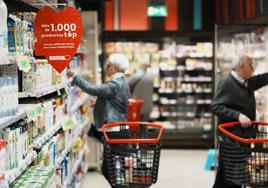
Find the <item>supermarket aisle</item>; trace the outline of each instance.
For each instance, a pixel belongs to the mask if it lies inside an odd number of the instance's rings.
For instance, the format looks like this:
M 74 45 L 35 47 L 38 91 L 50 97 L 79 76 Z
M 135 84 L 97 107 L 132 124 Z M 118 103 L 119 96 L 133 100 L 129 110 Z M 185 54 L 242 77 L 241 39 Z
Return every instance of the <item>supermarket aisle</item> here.
M 214 180 L 215 171 L 208 172 L 204 171 L 204 165 L 206 158 L 207 150 L 162 150 L 160 164 L 160 169 L 158 178 L 158 182 L 150 188 L 158 188 L 175 187 L 192 188 L 196 188 L 198 182 L 198 188 L 207 188 L 212 187 Z M 92 172 L 87 175 L 82 185 L 82 188 L 88 188 L 92 187 L 97 188 L 109 188 L 109 186 L 105 179 L 99 174 L 95 172 Z

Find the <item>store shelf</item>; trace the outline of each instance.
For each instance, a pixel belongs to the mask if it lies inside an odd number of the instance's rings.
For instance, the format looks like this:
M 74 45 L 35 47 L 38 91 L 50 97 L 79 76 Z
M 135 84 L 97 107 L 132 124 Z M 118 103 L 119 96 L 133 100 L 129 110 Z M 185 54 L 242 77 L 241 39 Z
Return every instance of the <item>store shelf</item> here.
M 62 127 L 62 123 L 61 121 L 57 123 L 52 129 L 45 133 L 40 137 L 34 141 L 33 145 L 35 149 L 41 149 L 45 142 L 46 143 L 54 134 L 55 136 L 55 133 Z
M 211 68 L 201 68 L 203 67 L 199 68 L 192 68 L 181 66 L 182 67 L 178 67 L 174 68 L 176 67 L 162 68 L 158 69 L 163 72 L 169 72 L 176 73 L 177 70 L 189 72 L 194 72 L 201 71 L 210 72 L 214 70 Z M 183 67 L 185 68 L 182 68 Z
M 18 110 L 17 114 L 0 119 L 0 130 L 1 130 L 20 120 L 21 119 L 25 118 L 27 117 L 26 110 L 30 105 L 28 105 L 22 104 L 24 105 L 19 105 L 19 112 Z
M 19 98 L 28 98 L 26 97 L 40 98 L 53 93 L 58 91 L 64 88 L 65 87 L 65 83 L 63 83 L 61 84 L 52 86 L 48 88 L 46 88 L 42 90 L 34 92 L 19 92 Z
M 64 188 L 68 188 L 70 183 L 71 183 L 72 179 L 72 177 L 76 174 L 77 170 L 83 159 L 83 156 L 87 149 L 87 144 L 85 144 L 83 148 L 80 152 L 78 156 L 78 158 L 75 163 L 73 167 L 73 168 L 70 173 L 66 178 L 63 184 L 63 186 Z
M 213 32 L 207 31 L 104 31 L 104 40 L 107 41 L 118 41 L 121 39 L 125 39 L 127 38 L 128 40 L 135 39 L 144 39 L 148 38 L 153 39 L 151 38 L 156 38 L 159 40 L 160 37 L 191 37 L 193 41 L 194 39 L 198 40 L 201 39 L 211 41 L 209 40 L 213 40 L 214 34 Z
M 78 98 L 75 104 L 71 107 L 70 112 L 70 113 L 74 113 L 76 111 L 84 104 L 88 101 L 90 97 L 88 97 L 90 96 L 86 94 L 80 98 Z
M 61 156 L 59 156 L 56 162 L 55 166 L 58 168 L 59 168 L 64 159 L 66 155 L 70 152 L 71 148 L 69 145 L 62 153 Z
M 5 2 L 7 6 L 9 11 L 16 11 L 31 12 L 29 11 L 37 12 L 37 11 L 45 6 L 48 6 L 53 8 L 54 9 L 58 9 L 57 6 L 62 5 L 60 6 L 65 6 L 68 4 L 64 3 L 50 3 L 46 0 L 7 0 L 9 1 L 5 1 Z
M 154 72 L 158 74 L 157 81 L 160 87 L 155 89 L 155 95 L 159 96 L 159 99 L 154 100 L 154 111 L 158 119 L 155 121 L 169 121 L 172 125 L 170 131 L 175 131 L 179 121 L 184 120 L 191 122 L 197 122 L 201 121 L 208 122 L 213 125 L 212 117 L 205 117 L 205 113 L 209 112 L 209 106 L 212 102 L 206 100 L 213 97 L 213 89 L 214 53 L 213 49 L 214 34 L 211 32 L 183 32 L 149 31 L 104 31 L 104 41 L 108 42 L 106 47 L 108 52 L 120 51 L 126 47 L 130 47 L 126 55 L 136 56 L 137 51 L 133 42 L 137 42 L 136 46 L 145 47 L 156 49 L 152 52 L 146 52 L 155 63 L 153 67 Z M 191 135 L 185 138 L 185 142 L 192 140 Z M 176 57 L 170 54 L 171 49 L 175 53 Z M 166 36 L 169 40 L 167 42 L 163 40 Z M 199 130 L 194 134 L 202 134 Z M 180 145 L 177 140 L 173 143 Z M 155 44 L 148 45 L 150 42 Z M 200 44 L 206 42 L 209 44 Z M 209 133 L 214 132 L 211 129 Z M 180 39 L 181 36 L 185 41 Z
M 212 89 L 194 89 L 196 90 L 190 89 L 184 89 L 178 88 L 176 91 L 176 93 L 183 94 L 199 94 L 203 93 L 205 94 L 212 93 Z M 175 92 L 175 89 L 165 88 L 164 89 L 160 88 L 159 91 L 160 94 L 171 94 Z
M 248 18 L 245 20 L 240 21 L 236 23 L 229 24 L 225 24 L 217 25 L 216 28 L 218 30 L 217 35 L 217 37 L 223 37 L 230 36 L 233 34 L 242 33 L 246 31 L 248 31 L 250 32 L 259 28 L 267 25 L 268 14 L 264 14 L 266 15 L 262 15 L 254 17 Z
M 208 104 L 210 105 L 212 102 L 212 100 L 210 99 L 205 99 L 207 100 L 202 99 L 198 99 L 197 101 L 196 99 L 196 103 L 197 105 Z
M 6 175 L 6 176 L 8 180 L 9 185 L 11 185 L 15 180 L 15 179 L 19 177 L 32 162 L 36 159 L 37 155 L 36 151 L 31 151 L 33 152 L 29 153 L 25 159 L 21 161 L 20 162 L 19 166 L 17 168 L 7 172 Z
M 181 93 L 192 94 L 192 93 L 194 94 L 197 93 L 195 94 L 208 93 L 212 93 L 212 89 L 208 88 L 209 89 L 184 89 L 178 88 L 177 91 L 177 93 Z
M 34 7 L 38 9 L 40 9 L 44 7 L 44 6 L 48 6 L 53 8 L 56 9 L 57 9 L 57 6 L 55 5 L 59 5 L 66 6 L 67 4 L 68 3 L 53 4 L 48 2 L 44 0 L 21 0 L 21 1 Z
M 56 167 L 60 167 L 60 165 L 64 159 L 64 158 L 67 154 L 68 153 L 71 151 L 72 145 L 72 140 L 70 143 L 65 149 L 62 153 L 60 157 L 59 156 L 56 163 Z M 83 128 L 90 123 L 90 119 L 86 119 L 85 122 L 78 126 L 74 129 L 73 138 L 75 138 L 79 136 L 82 132 Z
M 0 65 L 5 65 L 16 64 L 16 61 L 15 54 L 10 53 L 9 52 L 7 56 L 2 56 L 1 59 Z
M 197 72 L 199 71 L 210 72 L 214 70 L 211 68 L 186 68 L 185 71 L 188 72 Z
M 195 83 L 196 81 L 196 83 L 203 82 L 212 82 L 212 77 L 187 77 L 183 79 L 183 82 L 191 82 Z
M 166 88 L 164 89 L 160 88 L 159 91 L 160 94 L 171 94 L 175 92 L 175 89 Z
M 213 56 L 177 56 L 179 55 L 175 56 L 179 59 L 202 59 L 209 60 L 213 60 Z
M 183 77 L 185 78 L 175 76 L 171 77 L 172 76 L 164 76 L 160 79 L 166 81 L 178 81 L 190 83 L 199 83 L 208 82 L 212 82 L 212 77 Z
M 169 81 L 174 81 L 178 79 L 178 77 L 176 76 L 170 77 L 172 76 L 164 76 L 160 79 L 162 80 L 167 81 L 171 82 Z

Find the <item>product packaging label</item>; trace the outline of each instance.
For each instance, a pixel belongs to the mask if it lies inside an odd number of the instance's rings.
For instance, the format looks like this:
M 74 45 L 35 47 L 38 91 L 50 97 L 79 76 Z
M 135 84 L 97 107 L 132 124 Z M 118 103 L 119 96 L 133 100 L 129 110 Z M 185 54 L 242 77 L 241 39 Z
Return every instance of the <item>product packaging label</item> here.
M 69 116 L 65 116 L 63 120 L 62 127 L 64 131 L 69 129 L 73 129 L 74 125 L 74 123 L 71 117 Z
M 16 55 L 16 62 L 19 69 L 19 70 L 24 72 L 27 73 L 31 70 L 31 66 L 29 58 L 26 56 Z

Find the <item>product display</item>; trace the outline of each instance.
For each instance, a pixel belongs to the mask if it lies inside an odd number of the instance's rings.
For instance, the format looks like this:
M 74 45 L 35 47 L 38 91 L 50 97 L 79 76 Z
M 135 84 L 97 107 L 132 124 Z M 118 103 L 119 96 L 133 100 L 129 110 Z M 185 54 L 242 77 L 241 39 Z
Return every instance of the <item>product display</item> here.
M 5 188 L 12 187 L 16 188 L 31 187 L 41 188 L 60 187 L 77 187 L 88 168 L 88 162 L 89 154 L 87 133 L 91 120 L 89 117 L 90 111 L 87 102 L 88 96 L 82 93 L 77 87 L 72 87 L 69 91 L 67 88 L 67 79 L 66 70 L 59 74 L 52 67 L 43 57 L 36 57 L 34 53 L 35 49 L 34 44 L 35 40 L 34 33 L 34 21 L 36 13 L 32 12 L 19 12 L 7 14 L 7 8 L 2 0 L 0 2 L 1 11 L 0 18 L 0 57 L 4 60 L 0 62 L 0 187 Z M 87 58 L 85 44 L 86 39 L 83 39 L 79 51 L 71 61 L 69 68 L 77 74 L 87 69 L 85 58 Z M 30 5 L 30 2 L 24 1 L 25 6 Z
M 7 36 L 8 30 L 6 22 L 7 18 L 7 7 L 4 2 L 5 1 L 1 0 L 0 3 L 0 21 L 0 52 L 0 57 L 2 58 L 6 56 L 8 52 L 8 38 Z M 0 63 L 1 65 L 1 60 Z
M 30 72 L 26 73 L 23 73 L 23 76 L 22 91 L 26 91 L 30 92 L 44 90 L 42 89 L 50 88 L 52 85 L 52 66 L 46 62 L 46 63 L 37 60 L 37 62 L 30 67 L 32 67 Z
M 26 187 L 40 188 L 38 187 L 45 188 L 54 185 L 54 186 L 58 184 L 57 182 L 57 178 L 54 172 L 55 170 L 53 166 L 49 166 L 45 167 L 31 167 L 27 169 L 23 175 L 21 175 L 19 179 L 17 179 L 12 187 L 15 188 L 28 188 Z
M 1 87 L 0 94 L 0 118 L 1 118 L 14 115 L 18 112 L 18 84 L 17 79 L 16 77 L 4 76 L 0 76 L 0 89 Z
M 168 126 L 169 128 L 183 130 L 195 129 L 198 131 L 208 131 L 212 130 L 212 116 L 209 107 L 211 103 L 212 97 L 213 64 L 212 59 L 212 43 L 197 43 L 196 46 L 181 45 L 177 45 L 177 57 L 172 56 L 166 57 L 165 61 L 162 61 L 160 65 L 160 77 L 161 79 L 159 92 L 160 94 L 160 116 L 164 119 L 171 120 L 171 125 Z M 172 46 L 166 46 L 167 50 L 171 51 Z
M 155 92 L 153 97 L 155 104 L 153 108 L 152 117 L 157 120 L 163 121 L 165 128 L 178 131 L 185 131 L 189 130 L 199 132 L 207 132 L 212 131 L 212 115 L 209 108 L 212 100 L 213 64 L 213 45 L 209 42 L 198 42 L 193 45 L 178 44 L 174 41 L 170 42 L 163 42 L 161 49 L 158 43 L 134 42 L 107 42 L 105 45 L 105 52 L 108 54 L 116 52 L 119 53 L 123 53 L 129 58 L 131 66 L 129 73 L 133 73 L 139 61 L 149 61 L 151 65 L 151 70 L 155 75 L 154 87 L 158 88 L 158 92 Z
M 30 13 L 24 12 L 26 13 L 20 13 L 20 17 L 16 16 L 17 15 L 10 14 L 7 20 L 8 34 L 8 48 L 9 52 L 13 52 L 20 53 L 26 55 L 33 56 L 34 46 L 33 22 L 34 20 L 35 15 L 34 13 Z

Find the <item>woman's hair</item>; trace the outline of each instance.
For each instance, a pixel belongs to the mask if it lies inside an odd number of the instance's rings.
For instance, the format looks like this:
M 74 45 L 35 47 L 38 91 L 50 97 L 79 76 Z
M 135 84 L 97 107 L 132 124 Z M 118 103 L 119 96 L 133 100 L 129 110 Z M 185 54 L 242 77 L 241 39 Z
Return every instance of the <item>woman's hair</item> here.
M 119 72 L 125 72 L 128 68 L 129 64 L 129 60 L 128 59 L 125 55 L 117 53 L 113 54 L 112 54 L 108 57 L 107 62 L 112 64 L 116 66 Z

